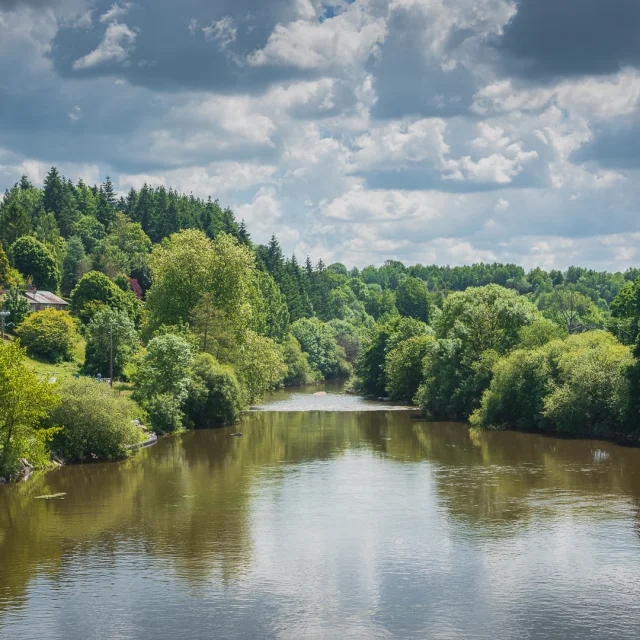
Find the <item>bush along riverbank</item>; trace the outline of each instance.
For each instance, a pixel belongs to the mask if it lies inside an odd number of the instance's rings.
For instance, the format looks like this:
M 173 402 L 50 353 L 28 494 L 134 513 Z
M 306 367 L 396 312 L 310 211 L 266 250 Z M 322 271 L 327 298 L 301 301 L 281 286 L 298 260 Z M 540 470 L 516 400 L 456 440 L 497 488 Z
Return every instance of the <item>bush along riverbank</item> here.
M 612 333 L 598 330 L 569 335 L 556 323 L 545 317 L 526 299 L 501 287 L 489 286 L 449 295 L 430 327 L 421 322 L 395 319 L 380 327 L 358 363 L 353 388 L 372 396 L 386 395 L 391 398 L 413 401 L 430 419 L 469 420 L 472 425 L 485 429 L 516 429 L 588 437 L 603 437 L 626 441 L 637 441 L 640 436 L 640 415 L 638 411 L 640 388 L 640 367 L 636 357 L 640 351 L 620 343 Z
M 351 377 L 350 388 L 363 395 L 417 405 L 432 419 L 467 420 L 482 428 L 535 428 L 582 435 L 637 434 L 640 415 L 640 370 L 637 343 L 640 311 L 640 269 L 608 274 L 571 266 L 565 271 L 534 269 L 528 272 L 514 264 L 478 264 L 460 267 L 407 266 L 395 260 L 361 269 L 285 256 L 275 236 L 265 245 L 254 244 L 244 223 L 213 199 L 202 200 L 162 188 L 143 187 L 119 198 L 109 178 L 102 185 L 73 184 L 52 167 L 40 190 L 23 177 L 0 201 L 0 303 L 11 338 L 0 347 L 0 477 L 15 476 L 23 459 L 33 468 L 47 467 L 57 454 L 71 460 L 113 459 L 130 454 L 141 434 L 131 428 L 136 418 L 158 435 L 230 423 L 273 388 Z M 78 378 L 87 375 L 118 380 L 119 395 Z

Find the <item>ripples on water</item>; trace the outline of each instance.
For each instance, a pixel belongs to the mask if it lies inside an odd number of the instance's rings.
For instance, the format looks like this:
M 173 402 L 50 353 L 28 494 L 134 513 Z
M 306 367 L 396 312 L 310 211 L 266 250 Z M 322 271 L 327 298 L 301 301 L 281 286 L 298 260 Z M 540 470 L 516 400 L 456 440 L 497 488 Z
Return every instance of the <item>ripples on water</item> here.
M 640 451 L 601 442 L 557 439 L 517 433 L 480 433 L 459 424 L 423 422 L 414 412 L 385 410 L 379 403 L 364 403 L 356 397 L 330 394 L 337 388 L 328 386 L 329 396 L 313 396 L 317 388 L 275 394 L 264 406 L 271 410 L 250 413 L 233 429 L 193 432 L 170 438 L 122 463 L 74 466 L 38 476 L 26 484 L 0 487 L 0 638 L 22 639 L 149 638 L 504 638 L 637 639 L 640 610 L 640 545 L 639 541 Z M 239 429 L 242 439 L 229 436 Z

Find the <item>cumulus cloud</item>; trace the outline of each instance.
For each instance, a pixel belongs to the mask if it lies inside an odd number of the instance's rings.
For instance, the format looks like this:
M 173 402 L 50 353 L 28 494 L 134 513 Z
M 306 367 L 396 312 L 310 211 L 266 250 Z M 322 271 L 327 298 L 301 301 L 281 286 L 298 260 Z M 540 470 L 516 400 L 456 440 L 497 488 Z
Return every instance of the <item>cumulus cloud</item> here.
M 254 240 L 263 242 L 276 232 L 286 250 L 361 265 L 393 258 L 413 262 L 460 263 L 479 260 L 506 260 L 530 266 L 564 267 L 574 262 L 600 268 L 621 269 L 640 258 L 637 211 L 640 201 L 640 79 L 637 38 L 629 36 L 637 20 L 637 2 L 630 0 L 451 0 L 447 2 L 418 0 L 274 0 L 268 3 L 247 0 L 126 2 L 122 0 L 0 0 L 0 74 L 6 87 L 0 131 L 0 188 L 9 187 L 25 172 L 39 185 L 54 162 L 70 177 L 96 181 L 110 174 L 121 191 L 144 184 L 171 186 L 199 197 L 218 197 L 248 221 Z
M 375 17 L 368 12 L 365 2 L 355 2 L 348 9 L 334 17 L 320 22 L 309 20 L 298 20 L 285 25 L 277 25 L 264 47 L 253 52 L 248 58 L 248 63 L 255 66 L 278 65 L 290 66 L 305 69 L 325 69 L 338 66 L 361 64 L 377 51 L 378 46 L 386 37 L 386 23 L 383 18 Z
M 118 20 L 126 15 L 132 7 L 132 3 L 126 2 L 121 5 L 115 2 L 105 13 L 101 15 L 99 19 L 100 23 L 107 24 Z
M 126 24 L 114 23 L 109 24 L 102 40 L 96 49 L 76 60 L 73 64 L 74 70 L 84 70 L 110 62 L 117 63 L 122 63 L 126 62 L 135 44 L 137 32 L 130 28 Z

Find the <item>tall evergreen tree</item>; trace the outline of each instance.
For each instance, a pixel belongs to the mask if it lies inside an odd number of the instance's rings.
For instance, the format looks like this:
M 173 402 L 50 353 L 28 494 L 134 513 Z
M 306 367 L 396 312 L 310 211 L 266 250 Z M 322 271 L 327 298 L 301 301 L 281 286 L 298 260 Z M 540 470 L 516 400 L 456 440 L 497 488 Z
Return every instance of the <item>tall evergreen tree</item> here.
M 6 247 L 10 247 L 20 236 L 28 235 L 31 231 L 31 222 L 28 215 L 23 207 L 14 200 L 7 205 L 3 205 L 0 217 L 0 239 Z
M 284 258 L 282 250 L 275 235 L 272 236 L 267 246 L 267 249 L 264 258 L 264 265 L 266 269 L 274 278 L 279 285 L 281 282 L 284 270 Z
M 145 183 L 139 192 L 138 197 L 133 214 L 132 219 L 136 222 L 140 223 L 145 233 L 150 234 L 154 216 L 154 200 L 152 192 L 149 186 Z
M 244 218 L 240 224 L 238 228 L 238 239 L 240 243 L 250 247 L 252 243 L 250 237 Z
M 128 193 L 126 197 L 122 206 L 122 211 L 128 216 L 133 219 L 136 206 L 138 198 L 138 194 L 134 188 L 131 188 Z
M 28 179 L 27 175 L 23 174 L 19 183 L 19 186 L 21 190 L 26 190 L 34 188 L 32 183 Z
M 115 209 L 109 200 L 109 195 L 104 190 L 102 185 L 97 192 L 96 205 L 97 210 L 96 213 L 97 218 L 104 226 L 107 230 L 115 215 Z
M 64 185 L 62 180 L 56 167 L 52 167 L 44 180 L 44 191 L 43 204 L 46 211 L 53 213 L 57 220 L 62 209 Z
M 88 264 L 82 241 L 78 236 L 71 236 L 67 242 L 67 251 L 63 262 L 62 279 L 61 289 L 63 293 L 69 294 L 75 286 L 84 273 L 82 273 L 82 269 L 88 269 Z
M 60 213 L 57 219 L 61 235 L 66 238 L 74 233 L 80 217 L 80 212 L 77 203 L 75 193 L 75 188 L 70 180 L 64 182 L 62 200 Z
M 105 182 L 102 186 L 102 190 L 104 193 L 107 201 L 112 209 L 116 209 L 117 197 L 112 182 L 109 176 L 107 176 Z

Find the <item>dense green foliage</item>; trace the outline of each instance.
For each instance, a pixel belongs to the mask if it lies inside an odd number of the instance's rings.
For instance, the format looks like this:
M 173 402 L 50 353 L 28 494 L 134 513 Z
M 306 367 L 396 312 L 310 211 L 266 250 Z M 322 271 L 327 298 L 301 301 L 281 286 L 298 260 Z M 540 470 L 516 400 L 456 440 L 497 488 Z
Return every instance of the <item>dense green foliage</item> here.
M 48 460 L 47 443 L 55 433 L 54 429 L 42 429 L 40 422 L 48 416 L 60 403 L 60 398 L 56 395 L 54 386 L 38 378 L 24 362 L 24 351 L 17 342 L 10 344 L 0 344 L 0 476 L 5 477 L 16 473 L 19 469 L 21 459 L 26 457 L 33 466 L 46 466 Z
M 83 323 L 88 324 L 96 313 L 103 308 L 107 308 L 124 312 L 134 320 L 138 314 L 138 307 L 137 300 L 132 291 L 124 292 L 106 275 L 97 271 L 91 271 L 83 276 L 71 293 L 71 309 Z
M 31 236 L 22 236 L 10 246 L 10 253 L 13 265 L 24 277 L 30 279 L 35 288 L 56 292 L 59 287 L 61 278 L 59 269 L 51 253 L 45 245 Z
M 288 334 L 282 344 L 282 357 L 286 370 L 281 383 L 285 386 L 306 385 L 323 378 L 319 371 L 312 369 L 309 363 L 309 357 L 308 353 L 303 352 L 300 343 L 292 334 Z
M 0 285 L 11 289 L 3 294 L 3 308 L 12 312 L 9 320 L 31 351 L 55 359 L 70 355 L 70 338 L 58 338 L 57 312 L 30 314 L 23 290 L 27 283 L 71 296 L 70 310 L 87 342 L 84 373 L 107 375 L 112 344 L 115 377 L 132 381 L 135 399 L 159 434 L 187 427 L 207 427 L 236 420 L 240 412 L 275 387 L 353 376 L 352 388 L 366 395 L 416 403 L 432 418 L 472 419 L 480 426 L 556 429 L 571 432 L 637 432 L 640 415 L 639 319 L 640 315 L 640 270 L 609 274 L 572 266 L 565 271 L 525 270 L 514 264 L 478 264 L 458 267 L 408 266 L 394 260 L 360 269 L 285 256 L 275 236 L 265 245 L 254 245 L 245 226 L 216 202 L 146 185 L 119 198 L 110 179 L 97 186 L 70 183 L 52 167 L 41 190 L 24 178 L 4 195 L 0 209 Z M 43 456 L 47 435 L 36 448 Z
M 424 335 L 409 338 L 401 342 L 387 354 L 385 361 L 386 390 L 391 400 L 412 402 L 417 392 L 422 375 L 423 362 L 436 343 L 434 336 Z
M 2 306 L 2 310 L 10 313 L 5 322 L 10 323 L 10 326 L 19 327 L 29 313 L 30 309 L 29 303 L 22 293 L 19 287 L 13 286 L 8 292 L 4 298 Z
M 68 312 L 50 308 L 33 313 L 26 318 L 18 328 L 16 333 L 29 354 L 43 357 L 53 362 L 73 359 L 75 343 L 78 337 L 75 322 Z
M 472 415 L 472 422 L 483 427 L 508 427 L 524 429 L 554 429 L 562 433 L 595 435 L 620 434 L 626 430 L 626 411 L 629 389 L 625 370 L 634 362 L 629 348 L 619 344 L 613 336 L 604 332 L 595 331 L 572 336 L 564 340 L 555 340 L 535 349 L 518 349 L 496 363 L 492 383 L 483 396 L 481 407 Z
M 193 357 L 190 345 L 183 337 L 173 334 L 164 334 L 154 338 L 148 343 L 147 351 L 142 357 L 133 379 L 136 387 L 134 396 L 148 412 L 152 427 L 159 433 L 173 432 L 181 428 L 183 416 L 181 410 L 181 406 L 187 395 L 192 374 L 191 367 Z
M 7 286 L 13 284 L 13 280 L 10 265 L 7 256 L 1 243 L 0 244 L 0 289 Z
M 310 366 L 321 373 L 324 378 L 335 378 L 347 375 L 350 370 L 343 348 L 338 346 L 333 329 L 327 324 L 315 318 L 299 320 L 292 324 L 291 329 L 292 334 L 299 342 L 303 351 L 308 354 Z
M 137 444 L 141 439 L 141 430 L 132 423 L 139 412 L 134 402 L 124 397 L 120 397 L 106 384 L 86 378 L 65 380 L 57 391 L 62 402 L 51 414 L 49 420 L 51 425 L 63 427 L 54 437 L 53 448 L 58 455 L 70 461 L 80 461 L 102 459 L 116 459 L 127 455 L 127 445 Z
M 139 348 L 140 342 L 134 323 L 126 312 L 106 307 L 97 311 L 87 328 L 87 339 L 84 372 L 94 375 L 99 374 L 105 378 L 111 374 L 110 367 L 112 363 L 114 378 L 121 378 L 125 369 Z
M 221 365 L 210 354 L 201 353 L 193 360 L 193 374 L 189 384 L 188 392 L 184 407 L 184 412 L 191 425 L 200 428 L 205 428 L 223 424 L 233 423 L 239 418 L 242 406 L 241 389 L 233 369 L 229 366 Z

